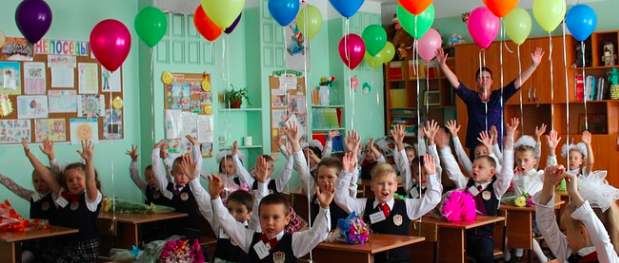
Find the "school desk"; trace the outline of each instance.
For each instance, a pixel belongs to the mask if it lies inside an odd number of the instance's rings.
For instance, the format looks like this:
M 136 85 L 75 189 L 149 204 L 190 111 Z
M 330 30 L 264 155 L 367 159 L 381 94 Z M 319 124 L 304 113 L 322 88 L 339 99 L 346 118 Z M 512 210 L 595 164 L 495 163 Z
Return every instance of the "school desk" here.
M 323 242 L 318 244 L 316 248 L 312 250 L 313 260 L 320 263 L 327 262 L 365 262 L 372 263 L 372 255 L 396 248 L 407 246 L 424 241 L 425 237 L 378 234 L 371 234 L 369 243 L 361 244 L 353 244 L 333 243 Z
M 21 252 L 20 242 L 53 237 L 78 233 L 77 229 L 66 228 L 55 226 L 51 226 L 47 229 L 42 229 L 20 232 L 14 231 L 0 232 L 0 262 L 17 262 L 17 258 L 22 256 L 17 254 Z
M 466 230 L 485 225 L 504 221 L 505 217 L 478 216 L 474 221 L 464 222 L 449 222 L 440 217 L 432 216 L 424 216 L 421 223 L 416 222 L 411 225 L 410 233 L 414 233 L 418 231 L 425 237 L 427 241 L 415 246 L 415 249 L 411 249 L 411 258 L 418 259 L 422 262 L 460 263 L 466 263 Z
M 139 231 L 139 226 L 143 224 L 174 219 L 178 218 L 187 217 L 187 213 L 162 213 L 146 214 L 138 213 L 134 214 L 126 213 L 116 213 L 116 222 L 114 231 L 110 231 L 113 221 L 113 213 L 101 212 L 98 220 L 99 232 L 103 238 L 103 236 L 112 237 L 113 245 L 106 242 L 102 242 L 100 251 L 104 252 L 104 256 L 109 252 L 109 248 L 113 247 L 118 248 L 131 249 L 133 245 L 139 246 L 141 242 L 141 237 Z M 113 246 L 108 248 L 108 244 Z

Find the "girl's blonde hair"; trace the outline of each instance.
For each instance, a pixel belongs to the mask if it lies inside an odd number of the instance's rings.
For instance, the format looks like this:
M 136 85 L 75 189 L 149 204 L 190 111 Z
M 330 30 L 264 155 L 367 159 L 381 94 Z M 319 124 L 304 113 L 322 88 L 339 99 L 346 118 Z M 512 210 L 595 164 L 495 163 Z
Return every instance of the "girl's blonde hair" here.
M 370 173 L 373 181 L 374 180 L 389 176 L 396 176 L 396 172 L 392 165 L 391 164 L 383 163 L 379 163 L 374 166 Z
M 605 212 L 598 208 L 592 208 L 593 211 L 604 226 L 610 238 L 612 244 L 616 253 L 619 253 L 619 208 L 616 203 L 613 202 L 609 209 Z M 570 204 L 566 206 L 561 218 L 561 222 L 565 227 L 569 227 L 573 229 L 577 229 L 580 225 L 584 225 L 582 221 L 573 219 L 570 215 L 578 208 L 574 205 Z

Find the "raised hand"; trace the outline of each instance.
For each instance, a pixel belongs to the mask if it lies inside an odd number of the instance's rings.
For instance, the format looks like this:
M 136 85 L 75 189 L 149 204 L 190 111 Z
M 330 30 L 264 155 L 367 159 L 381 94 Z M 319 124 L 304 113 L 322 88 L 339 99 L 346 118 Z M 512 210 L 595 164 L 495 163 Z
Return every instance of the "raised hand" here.
M 190 141 L 192 144 L 193 145 L 198 145 L 200 144 L 197 138 L 191 135 L 186 135 L 186 139 Z
M 592 136 L 590 132 L 588 131 L 584 131 L 582 134 L 582 140 L 585 144 L 590 145 L 591 145 Z
M 425 172 L 426 172 L 426 175 L 429 175 L 436 174 L 436 167 L 434 158 L 429 154 L 427 154 L 423 157 L 424 159 L 424 163 L 423 167 Z
M 330 130 L 328 133 L 328 140 L 331 141 L 332 141 L 333 138 L 340 135 L 340 132 L 336 130 Z
M 182 156 L 182 161 L 180 165 L 180 167 L 183 172 L 188 178 L 189 180 L 193 180 L 199 177 L 199 172 L 197 168 L 197 162 L 193 163 L 191 156 L 188 154 Z
M 531 59 L 534 66 L 538 66 L 540 64 L 543 57 L 545 53 L 542 49 L 543 48 L 537 47 L 534 53 L 531 53 Z
M 547 166 L 544 171 L 544 184 L 548 184 L 553 186 L 561 182 L 562 179 L 566 177 L 564 175 L 565 171 L 565 167 L 561 165 L 559 166 Z
M 566 189 L 570 196 L 577 194 L 578 194 L 578 183 L 577 176 L 574 174 L 567 172 L 566 172 L 562 175 L 564 179 L 565 177 L 566 183 Z
M 238 154 L 238 142 L 235 140 L 232 146 L 231 151 L 231 155 L 233 156 Z
M 438 48 L 435 53 L 437 62 L 439 63 L 439 66 L 442 66 L 446 64 L 446 62 L 448 55 L 444 52 L 443 48 Z
M 166 143 L 166 142 L 165 138 L 164 140 L 162 140 L 156 143 L 154 146 L 155 149 L 162 149 Z
M 490 135 L 489 135 L 487 131 L 481 131 L 477 140 L 485 146 L 488 150 L 489 151 L 491 151 L 492 147 L 492 143 L 494 138 Z
M 497 141 L 498 136 L 498 132 L 496 126 L 493 125 L 490 130 L 491 137 L 493 138 L 492 145 L 493 143 L 493 145 L 498 143 Z
M 357 168 L 357 159 L 358 161 L 356 154 L 355 154 L 351 152 L 347 152 L 343 157 L 342 164 L 343 162 L 343 170 L 348 173 L 350 173 L 354 172 Z
M 221 180 L 218 176 L 213 173 L 210 177 L 208 177 L 209 186 L 208 187 L 209 193 L 211 196 L 212 200 L 215 200 L 219 198 L 221 193 L 223 192 L 224 188 L 222 184 Z
M 514 138 L 514 136 L 518 127 L 520 122 L 518 118 L 512 118 L 510 124 L 507 124 L 507 136 L 510 137 Z
M 446 126 L 450 132 L 451 136 L 454 137 L 458 137 L 458 133 L 461 127 L 461 125 L 457 125 L 457 124 L 456 120 L 451 120 L 446 123 Z
M 332 201 L 335 194 L 335 188 L 333 184 L 329 182 L 325 182 L 322 190 L 318 185 L 316 188 L 316 192 L 317 198 L 322 208 L 327 209 L 328 209 Z
M 78 150 L 77 151 L 78 153 L 84 160 L 91 163 L 94 155 L 94 146 L 90 140 L 83 140 L 81 141 L 82 147 L 82 151 Z
M 344 139 L 346 150 L 349 152 L 355 152 L 357 155 L 360 147 L 360 143 L 361 139 L 356 130 L 349 130 L 347 135 Z
M 21 143 L 23 147 L 24 151 L 26 155 L 29 153 L 30 153 L 30 151 L 28 143 L 25 138 L 22 138 L 21 141 Z
M 428 139 L 428 143 L 429 145 L 433 145 L 435 136 L 439 128 L 438 123 L 434 120 L 430 120 L 427 122 L 427 126 L 423 128 L 425 134 Z
M 127 150 L 126 153 L 126 154 L 130 156 L 133 162 L 136 162 L 139 156 L 137 152 L 138 146 L 133 144 L 131 150 Z
M 170 156 L 169 155 L 168 151 L 162 148 L 160 150 L 160 155 L 161 159 L 165 160 L 166 159 Z
M 53 141 L 46 139 L 45 139 L 41 142 L 43 143 L 43 147 L 39 146 L 40 150 L 46 155 L 49 157 L 47 158 L 51 160 L 55 159 L 54 146 L 54 145 Z
M 545 133 L 547 128 L 546 124 L 543 123 L 541 126 L 542 127 L 535 127 L 535 133 L 537 141 L 540 141 L 540 137 Z
M 552 130 L 547 137 L 548 141 L 548 148 L 554 153 L 555 150 L 561 140 L 561 137 L 558 137 L 558 133 L 556 130 Z
M 291 142 L 299 142 L 301 138 L 301 133 L 300 135 L 299 129 L 296 124 L 297 123 L 291 122 L 290 122 L 285 125 L 285 131 L 288 138 Z
M 438 148 L 441 149 L 449 145 L 449 137 L 445 131 L 444 129 L 439 129 L 436 135 L 435 142 Z
M 391 135 L 392 135 L 397 146 L 399 151 L 403 150 L 404 148 L 403 143 L 405 136 L 405 130 L 404 126 L 400 125 L 396 125 L 392 131 L 391 129 Z
M 267 182 L 268 176 L 267 171 L 268 167 L 268 163 L 266 161 L 263 156 L 258 156 L 257 159 L 255 167 L 255 178 L 258 182 L 263 183 Z
M 419 139 L 424 139 L 426 135 L 424 131 L 425 129 L 425 124 L 424 126 L 423 124 L 418 127 L 418 135 Z

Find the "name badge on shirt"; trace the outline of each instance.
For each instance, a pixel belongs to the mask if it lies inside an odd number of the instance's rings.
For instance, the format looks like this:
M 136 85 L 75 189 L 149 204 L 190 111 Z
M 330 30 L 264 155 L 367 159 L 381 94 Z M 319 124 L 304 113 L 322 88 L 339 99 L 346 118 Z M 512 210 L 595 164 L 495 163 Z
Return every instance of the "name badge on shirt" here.
M 43 211 L 47 211 L 49 208 L 50 207 L 50 203 L 46 201 L 44 202 L 43 202 L 41 206 Z
M 261 260 L 265 258 L 270 254 L 269 249 L 270 251 L 270 245 L 263 243 L 265 242 L 260 241 L 253 246 L 253 247 L 257 254 Z
M 468 191 L 471 195 L 476 196 L 479 194 L 479 190 L 474 186 L 472 186 L 468 188 Z
M 180 195 L 181 199 L 181 200 L 186 201 L 187 201 L 189 197 L 188 193 L 183 193 Z
M 377 212 L 372 214 L 370 214 L 370 222 L 373 224 L 386 220 L 386 218 L 382 210 Z
M 219 238 L 222 239 L 227 239 L 231 238 L 229 236 L 223 228 L 219 228 Z
M 419 194 L 416 188 L 414 188 L 409 191 L 409 192 L 411 196 L 412 199 L 416 199 L 419 198 Z

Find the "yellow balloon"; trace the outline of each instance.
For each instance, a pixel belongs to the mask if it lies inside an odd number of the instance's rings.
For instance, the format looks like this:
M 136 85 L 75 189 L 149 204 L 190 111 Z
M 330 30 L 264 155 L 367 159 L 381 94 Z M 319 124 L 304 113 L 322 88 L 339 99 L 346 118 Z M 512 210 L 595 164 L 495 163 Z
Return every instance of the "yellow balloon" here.
M 245 0 L 201 0 L 201 5 L 206 15 L 220 28 L 226 28 L 230 27 L 242 11 L 244 7 Z
M 394 46 L 391 42 L 387 42 L 384 48 L 378 53 L 382 55 L 383 61 L 383 63 L 387 63 L 391 61 L 395 56 L 395 50 Z
M 505 17 L 505 28 L 507 36 L 516 44 L 519 45 L 523 44 L 528 37 L 531 31 L 532 23 L 531 17 L 525 9 L 517 7 Z
M 533 12 L 535 19 L 538 23 L 546 32 L 553 32 L 562 21 L 566 13 L 567 9 L 565 0 L 534 0 L 533 7 Z
M 307 6 L 301 9 L 297 17 L 297 25 L 302 34 L 307 37 L 308 40 L 311 40 L 319 31 L 322 25 L 322 20 L 323 22 L 322 16 L 319 10 L 315 7 L 311 5 L 307 5 Z
M 375 56 L 371 56 L 367 51 L 364 56 L 364 59 L 368 65 L 374 69 L 377 69 L 381 67 L 384 62 L 383 61 L 382 52 L 380 52 Z

